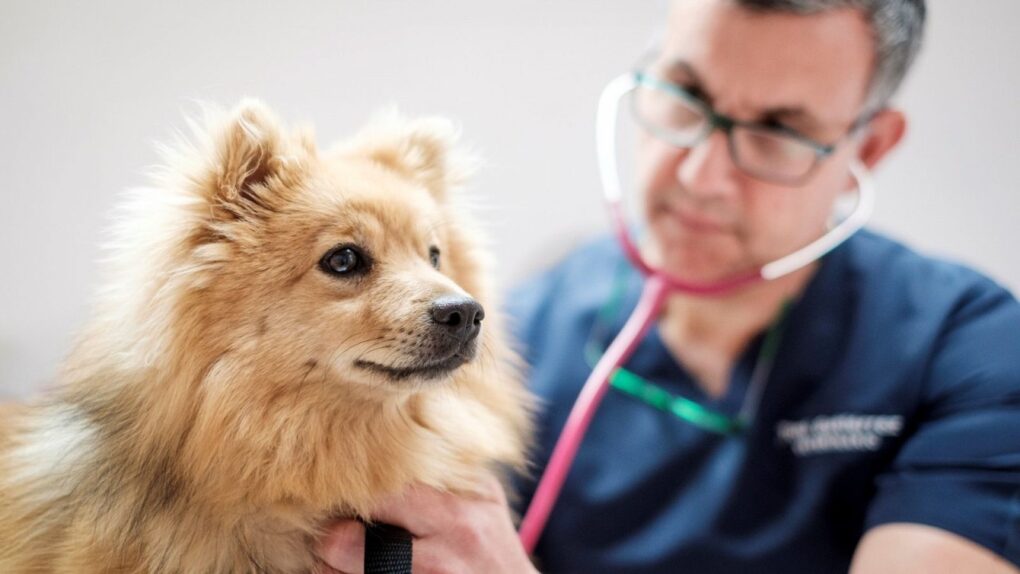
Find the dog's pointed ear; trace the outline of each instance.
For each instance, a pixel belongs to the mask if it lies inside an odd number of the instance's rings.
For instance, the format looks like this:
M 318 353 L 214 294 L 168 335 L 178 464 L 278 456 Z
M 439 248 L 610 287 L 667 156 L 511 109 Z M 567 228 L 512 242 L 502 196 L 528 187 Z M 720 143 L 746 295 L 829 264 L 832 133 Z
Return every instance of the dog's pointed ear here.
M 459 131 L 451 121 L 436 116 L 409 120 L 404 118 L 394 111 L 390 110 L 376 116 L 366 129 L 362 131 L 346 149 L 365 156 L 387 168 L 395 171 L 426 188 L 437 200 L 445 200 L 450 189 L 463 183 L 470 175 L 477 161 L 458 145 Z
M 207 186 L 215 213 L 232 218 L 243 219 L 261 215 L 274 208 L 280 198 L 276 198 L 289 156 L 288 141 L 279 121 L 266 105 L 257 100 L 247 99 L 237 105 L 228 115 L 220 130 L 212 135 L 214 149 L 212 171 Z

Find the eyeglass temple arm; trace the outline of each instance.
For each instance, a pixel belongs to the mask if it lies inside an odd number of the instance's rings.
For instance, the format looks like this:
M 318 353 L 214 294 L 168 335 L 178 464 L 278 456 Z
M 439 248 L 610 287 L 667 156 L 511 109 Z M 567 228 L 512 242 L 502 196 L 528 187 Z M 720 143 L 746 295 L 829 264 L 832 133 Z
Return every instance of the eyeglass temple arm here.
M 637 87 L 638 83 L 635 73 L 626 73 L 612 80 L 603 91 L 599 101 L 596 121 L 597 153 L 599 161 L 604 199 L 610 204 L 615 227 L 629 259 L 645 274 L 653 272 L 640 256 L 628 235 L 623 215 L 621 182 L 616 150 L 616 126 L 619 104 L 623 96 Z M 766 280 L 775 279 L 808 265 L 833 249 L 864 226 L 873 213 L 875 197 L 873 179 L 868 169 L 856 158 L 849 164 L 850 173 L 857 183 L 858 198 L 853 212 L 842 222 L 823 236 L 794 252 L 763 266 L 757 275 Z M 743 284 L 747 281 L 742 278 L 727 287 Z M 706 293 L 719 291 L 716 289 L 706 289 Z M 696 286 L 682 286 L 697 291 Z

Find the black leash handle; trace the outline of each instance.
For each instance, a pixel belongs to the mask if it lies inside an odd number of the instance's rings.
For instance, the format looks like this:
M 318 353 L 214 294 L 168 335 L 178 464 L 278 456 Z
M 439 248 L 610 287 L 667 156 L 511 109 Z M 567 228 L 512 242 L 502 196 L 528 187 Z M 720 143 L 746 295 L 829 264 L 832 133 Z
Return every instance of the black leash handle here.
M 412 536 L 408 531 L 396 526 L 378 523 L 370 524 L 365 523 L 365 549 L 364 574 L 412 574 Z

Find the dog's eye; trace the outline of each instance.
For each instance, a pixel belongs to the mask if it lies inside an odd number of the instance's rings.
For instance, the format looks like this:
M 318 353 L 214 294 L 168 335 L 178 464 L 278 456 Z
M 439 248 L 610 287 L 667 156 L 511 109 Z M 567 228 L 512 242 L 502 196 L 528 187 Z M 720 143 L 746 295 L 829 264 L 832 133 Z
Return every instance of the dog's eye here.
M 438 270 L 440 267 L 440 251 L 438 247 L 432 246 L 429 250 L 430 261 L 433 267 Z
M 343 246 L 332 249 L 324 255 L 320 262 L 320 266 L 325 272 L 336 275 L 348 275 L 365 270 L 367 265 L 367 261 L 364 255 L 355 248 L 348 246 Z

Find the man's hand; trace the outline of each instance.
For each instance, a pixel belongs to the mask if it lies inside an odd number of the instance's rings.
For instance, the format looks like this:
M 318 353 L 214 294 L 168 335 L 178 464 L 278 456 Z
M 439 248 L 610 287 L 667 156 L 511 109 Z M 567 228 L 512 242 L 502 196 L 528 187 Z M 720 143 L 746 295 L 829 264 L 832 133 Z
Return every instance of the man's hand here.
M 402 527 L 413 535 L 413 570 L 415 574 L 491 573 L 496 574 L 511 574 L 536 573 L 521 545 L 512 523 L 504 492 L 496 479 L 490 477 L 484 485 L 480 496 L 460 496 L 420 486 L 411 487 L 401 495 L 385 501 L 372 515 L 374 521 Z M 347 574 L 362 574 L 364 558 L 364 527 L 357 520 L 340 520 L 332 525 L 318 547 L 319 558 L 332 569 Z
M 851 574 L 884 574 L 888 573 L 903 574 L 921 573 L 928 574 L 952 574 L 963 572 L 970 574 L 1020 574 L 1020 570 L 989 550 L 957 535 L 934 527 L 917 524 L 891 523 L 872 528 L 865 535 L 856 550 L 850 570 Z

